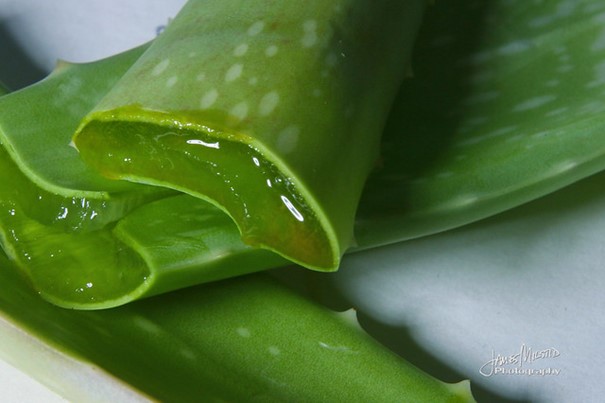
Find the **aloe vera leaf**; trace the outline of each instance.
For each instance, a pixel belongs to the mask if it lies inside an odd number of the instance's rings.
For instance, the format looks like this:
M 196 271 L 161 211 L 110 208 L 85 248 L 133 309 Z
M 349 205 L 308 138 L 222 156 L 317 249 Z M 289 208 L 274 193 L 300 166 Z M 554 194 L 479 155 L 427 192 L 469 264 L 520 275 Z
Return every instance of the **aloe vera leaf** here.
M 91 302 L 89 291 L 96 292 L 92 287 L 101 282 L 109 283 L 113 286 L 104 297 L 108 299 L 114 299 L 130 291 L 144 280 L 149 272 L 139 259 L 123 252 L 128 250 L 111 236 L 111 229 L 104 226 L 94 230 L 82 230 L 71 222 L 61 219 L 67 209 L 87 207 L 79 203 L 72 203 L 70 199 L 47 192 L 35 186 L 19 169 L 3 148 L 0 148 L 0 242 L 7 255 L 23 269 L 42 296 L 62 305 L 71 307 L 74 303 Z M 84 208 L 85 215 L 79 216 L 84 221 L 94 220 L 95 209 L 88 210 Z
M 605 103 L 601 101 L 605 87 L 603 27 L 605 5 L 591 1 L 507 2 L 452 1 L 440 3 L 429 11 L 417 44 L 414 65 L 415 77 L 405 83 L 391 115 L 383 139 L 383 168 L 370 177 L 361 202 L 356 228 L 356 236 L 360 247 L 369 247 L 438 232 L 480 219 L 539 197 L 605 168 Z
M 330 2 L 316 0 L 295 5 L 254 1 L 242 2 L 191 0 L 145 53 L 85 120 L 73 139 L 85 161 L 106 176 L 174 188 L 212 201 L 234 218 L 246 243 L 270 249 L 303 266 L 319 270 L 335 270 L 343 253 L 351 244 L 355 211 L 364 182 L 377 156 L 381 131 L 392 102 L 403 76 L 425 1 L 380 1 L 342 0 Z
M 122 54 L 93 63 L 81 64 L 59 63 L 53 73 L 43 80 L 22 90 L 0 97 L 0 144 L 25 175 L 44 192 L 58 196 L 51 196 L 50 206 L 43 207 L 45 200 L 34 200 L 38 195 L 33 194 L 29 203 L 39 205 L 35 212 L 42 222 L 60 222 L 74 230 L 85 230 L 99 228 L 117 219 L 133 208 L 146 201 L 155 199 L 166 193 L 153 188 L 104 178 L 85 165 L 72 145 L 71 136 L 84 116 L 143 51 L 146 44 Z M 7 176 L 3 186 L 12 189 L 11 179 Z
M 188 268 L 192 270 L 184 270 L 181 272 L 172 271 L 170 274 L 180 278 L 179 283 L 181 287 L 192 283 L 194 278 L 200 281 L 206 281 L 216 279 L 219 273 L 222 276 L 229 276 L 244 273 L 242 272 L 253 271 L 261 269 L 262 265 L 259 258 L 251 258 L 250 262 L 246 264 L 245 259 L 239 260 L 241 258 L 234 255 L 233 259 L 239 263 L 235 265 L 225 265 L 231 267 L 228 269 L 219 269 L 213 264 L 206 263 L 206 269 L 202 268 L 202 265 L 196 266 L 195 265 L 197 272 L 193 270 L 193 266 Z M 168 280 L 156 281 L 154 279 L 153 285 L 149 284 L 142 285 L 141 281 L 139 280 L 137 285 L 125 292 L 122 287 L 119 299 L 116 294 L 110 298 L 107 293 L 103 296 L 104 302 L 100 302 L 100 299 L 95 300 L 91 305 L 90 300 L 86 302 L 86 306 L 90 307 L 106 307 L 111 306 L 117 303 L 122 303 L 144 295 L 150 295 L 160 291 L 161 290 L 165 291 L 171 288 L 178 288 L 177 282 L 172 282 Z M 144 226 L 139 227 L 139 230 L 137 234 L 137 226 L 130 225 L 131 233 L 123 233 L 122 235 L 123 239 L 119 241 L 119 245 L 129 244 L 135 246 L 141 256 L 146 260 L 146 264 L 157 268 L 161 266 L 158 263 L 159 261 L 167 267 L 180 267 L 181 269 L 185 269 L 186 264 L 182 263 L 195 260 L 184 259 L 183 262 L 179 262 L 176 256 L 174 262 L 168 262 L 166 259 L 162 260 L 154 260 L 159 254 L 154 257 L 152 256 L 153 252 L 145 251 L 145 242 L 149 240 L 144 237 L 149 234 L 147 233 Z M 390 227 L 392 232 L 380 232 L 380 228 L 384 228 L 389 229 L 388 222 L 385 225 L 385 222 L 380 220 L 380 215 L 373 225 L 375 230 L 370 241 L 363 237 L 364 233 L 360 236 L 361 246 L 366 246 L 383 242 L 391 242 L 401 238 L 401 232 L 404 231 L 412 232 L 411 236 L 416 236 L 420 233 L 414 233 L 413 232 L 419 230 L 415 227 L 410 227 L 411 230 L 398 228 Z M 427 227 L 435 231 L 435 225 L 442 225 L 441 229 L 449 225 L 453 225 L 452 222 L 460 224 L 460 216 L 456 214 L 458 212 L 453 210 L 450 219 L 448 216 L 442 217 L 442 220 L 431 220 L 432 215 L 424 216 L 420 226 L 426 231 Z M 90 278 L 86 279 L 87 275 L 81 275 L 78 281 L 80 285 L 71 289 L 74 290 L 86 289 L 87 288 L 82 286 L 91 283 L 99 287 L 95 290 L 100 290 L 103 283 L 102 281 L 90 281 Z M 384 195 L 392 195 L 394 191 L 383 183 L 382 189 L 377 189 L 375 193 L 366 191 L 366 197 L 380 196 L 384 198 Z M 184 239 L 183 237 L 178 238 L 172 241 L 181 244 L 185 250 L 192 250 L 199 245 L 200 242 L 204 242 L 203 239 L 199 240 L 190 238 L 191 244 L 187 247 L 182 243 Z M 437 33 L 433 33 L 434 36 L 423 39 L 422 43 L 430 42 L 435 40 L 435 36 L 440 36 L 438 28 L 444 26 L 450 26 L 447 24 L 435 24 L 435 26 L 431 27 L 431 22 L 429 19 L 429 32 L 433 32 L 433 30 L 437 30 Z M 59 302 L 65 306 L 75 306 L 84 307 L 84 303 L 81 299 L 76 303 L 71 302 L 67 303 L 65 295 L 60 298 L 55 300 L 55 302 L 61 301 L 63 302 Z M 239 253 L 245 249 L 237 249 L 243 246 L 236 242 L 231 245 L 224 245 L 221 250 L 227 249 Z M 208 256 L 203 254 L 207 251 L 201 247 L 200 255 L 196 257 L 196 262 L 205 262 Z M 405 222 L 406 218 L 406 214 L 410 215 L 410 211 L 400 209 L 397 212 L 401 221 Z M 81 250 L 92 249 L 96 249 L 100 251 L 99 244 L 95 245 L 94 243 L 85 242 L 82 240 L 86 246 Z M 199 227 L 188 230 L 185 230 L 185 224 L 183 224 L 183 228 L 180 229 L 181 232 L 192 232 L 198 231 L 202 234 L 205 230 Z M 382 206 L 378 205 L 374 205 L 375 211 L 388 212 L 389 208 L 383 204 Z M 359 221 L 362 227 L 367 224 L 367 221 L 363 221 L 368 218 L 363 214 L 368 212 L 363 210 Z M 451 10 L 446 13 L 448 21 L 457 19 L 452 17 L 457 15 Z M 451 200 L 455 200 L 458 195 L 455 191 L 451 189 Z M 163 275 L 159 269 L 152 269 L 157 273 L 156 278 L 161 278 Z M 38 225 L 35 230 L 31 230 L 30 232 L 38 235 L 41 230 Z M 274 265 L 274 260 L 270 259 L 266 264 L 268 268 Z M 162 210 L 157 210 L 159 216 L 170 212 L 170 210 L 160 211 Z M 143 264 L 140 260 L 140 256 L 133 260 L 138 262 L 135 267 Z M 555 157 L 559 158 L 566 158 L 566 154 L 562 152 Z M 157 237 L 156 240 L 162 239 L 161 233 L 155 233 L 152 235 Z M 370 179 L 370 185 L 369 189 L 372 189 L 371 185 L 375 185 L 375 178 Z M 163 242 L 167 242 L 166 240 L 173 235 L 167 234 L 163 238 Z M 389 146 L 388 142 L 385 148 L 386 152 L 394 148 Z M 91 254 L 92 261 L 105 261 L 94 258 L 95 254 Z M 392 122 L 399 118 L 395 114 L 391 116 Z M 393 172 L 386 170 L 376 176 L 379 178 L 386 172 Z M 95 265 L 89 266 L 90 272 L 94 272 Z M 67 271 L 63 274 L 64 278 L 70 278 Z M 416 164 L 421 164 L 418 160 L 410 159 Z M 100 242 L 109 242 L 104 236 Z M 438 181 L 433 183 L 436 190 L 438 187 Z M 109 285 L 112 282 L 105 282 L 105 286 L 109 289 Z M 60 243 L 59 238 L 55 238 L 55 244 Z M 463 55 L 469 55 L 468 51 L 465 52 L 459 52 Z M 424 47 L 420 46 L 420 54 L 422 54 Z M 44 280 L 49 284 L 53 283 L 48 279 Z M 418 82 L 421 78 L 416 78 L 413 82 Z M 503 194 L 506 194 L 507 189 L 502 189 Z M 230 234 L 226 239 L 234 239 Z M 446 63 L 433 63 L 437 65 L 448 64 Z M 444 200 L 448 200 L 445 194 L 443 194 Z M 152 246 L 151 251 L 159 251 L 159 249 L 153 249 Z M 399 158 L 400 162 L 406 159 L 404 158 Z M 410 166 L 406 166 L 405 169 L 410 169 Z M 55 265 L 55 267 L 60 267 L 63 265 Z M 562 181 L 557 186 L 562 186 Z M 116 236 L 115 231 L 111 236 Z M 106 256 L 112 256 L 109 252 Z M 446 79 L 450 76 L 444 75 Z M 140 275 L 139 279 L 145 277 Z M 463 56 L 468 59 L 470 56 Z M 529 148 L 528 153 L 533 149 Z M 543 149 L 536 149 L 537 152 Z M 247 249 L 244 255 L 248 254 Z M 460 10 L 465 10 L 461 6 Z M 389 131 L 389 133 L 394 133 L 393 131 Z M 538 159 L 540 156 L 538 153 L 537 155 Z M 39 211 L 42 209 L 33 209 Z M 396 222 L 401 222 L 396 220 L 392 220 Z M 255 251 L 253 255 L 257 256 Z M 249 264 L 249 268 L 245 267 Z M 38 285 L 40 288 L 40 284 L 38 281 Z M 133 288 L 136 292 L 132 292 Z M 8 183 L 8 180 L 3 183 Z M 453 152 L 457 151 L 455 148 Z M 118 289 L 115 290 L 117 294 Z M 420 87 L 424 88 L 421 84 Z M 463 18 L 461 21 L 465 21 Z M 428 60 L 434 60 L 430 58 Z M 100 69 L 96 71 L 102 71 Z M 454 160 L 460 156 L 457 156 Z M 374 217 L 376 218 L 376 212 Z M 83 265 L 87 267 L 89 265 Z M 392 218 L 390 215 L 387 216 Z
M 59 221 L 44 222 L 47 217 L 53 217 L 53 207 L 60 213 L 66 204 L 66 199 L 38 188 L 21 173 L 0 147 L 0 242 L 8 255 L 23 269 L 41 296 L 57 305 L 68 308 L 91 309 L 107 308 L 126 303 L 136 299 L 201 283 L 284 265 L 287 261 L 269 251 L 250 247 L 241 242 L 237 228 L 231 219 L 209 203 L 186 195 L 174 196 L 149 203 L 133 211 L 114 224 L 87 231 L 79 231 Z
M 23 90 L 0 97 L 0 226 L 0 242 L 5 253 L 22 267 L 42 295 L 66 306 L 90 301 L 90 296 L 83 292 L 101 280 L 113 285 L 103 297 L 110 300 L 120 297 L 144 280 L 148 271 L 138 256 L 124 252 L 127 248 L 111 236 L 111 228 L 106 227 L 140 204 L 161 197 L 166 193 L 150 187 L 107 180 L 85 166 L 74 149 L 70 145 L 71 135 L 84 115 L 115 82 L 119 76 L 143 51 L 144 46 L 111 58 L 90 64 L 72 65 L 64 62 L 46 79 Z
M 200 283 L 282 265 L 287 262 L 268 251 L 254 249 L 242 243 L 236 226 L 224 213 L 203 201 L 184 196 L 148 205 L 127 216 L 134 209 L 165 195 L 165 190 L 126 183 L 121 184 L 101 177 L 84 165 L 70 143 L 73 132 L 86 113 L 145 49 L 145 46 L 94 63 L 82 64 L 61 63 L 51 75 L 41 82 L 0 99 L 0 139 L 4 147 L 0 148 L 0 242 L 4 252 L 26 273 L 35 289 L 46 299 L 62 307 L 86 309 L 107 308 L 147 296 Z
M 82 119 L 99 101 L 149 45 L 143 45 L 124 53 L 91 63 L 76 64 L 60 61 L 52 73 L 43 80 L 24 89 L 7 95 L 0 98 L 0 141 L 25 174 L 38 186 L 50 192 L 68 197 L 86 197 L 100 199 L 108 199 L 111 192 L 142 191 L 145 187 L 122 181 L 115 181 L 104 178 L 84 164 L 71 142 L 71 137 Z
M 341 316 L 316 305 L 280 285 L 266 275 L 258 274 L 210 284 L 104 311 L 72 311 L 60 309 L 42 301 L 23 284 L 16 269 L 4 260 L 0 260 L 0 280 L 12 286 L 0 288 L 0 308 L 5 316 L 58 350 L 95 364 L 154 398 L 171 401 L 238 401 L 256 399 L 275 401 L 303 400 L 312 401 L 472 401 L 467 382 L 452 385 L 443 383 L 423 373 L 383 348 L 359 329 L 346 323 Z M 65 374 L 56 374 L 55 382 L 64 379 Z
M 22 172 L 4 148 L 0 148 L 0 243 L 6 252 L 26 273 L 34 287 L 44 298 L 62 307 L 86 309 L 106 308 L 132 301 L 138 298 L 221 278 L 277 266 L 286 262 L 268 251 L 252 249 L 242 243 L 235 225 L 227 216 L 207 203 L 184 195 L 147 205 L 116 224 L 107 224 L 126 215 L 135 205 L 130 199 L 149 202 L 149 196 L 86 191 L 87 197 L 68 197 L 50 192 L 39 186 L 41 179 L 34 182 Z M 82 66 L 66 66 L 59 79 L 56 72 L 42 83 L 16 94 L 24 97 L 10 99 L 42 107 L 49 94 L 67 82 L 80 82 L 84 79 L 81 68 L 97 67 L 96 76 L 112 77 L 120 73 L 106 60 Z M 5 138 L 17 140 L 26 161 L 41 165 L 36 152 L 28 153 L 27 143 L 22 141 L 20 135 L 40 128 L 37 122 L 20 121 L 9 113 L 19 103 L 4 102 L 2 112 L 12 124 L 3 126 Z M 52 154 L 52 149 L 71 148 L 62 140 L 69 140 L 70 134 L 65 132 L 65 122 L 57 122 L 63 115 L 55 113 L 45 119 L 53 129 L 30 138 L 43 140 L 51 147 L 46 154 Z M 81 188 L 92 189 L 96 184 L 84 176 L 77 178 L 77 169 L 69 173 Z M 79 195 L 82 190 L 62 187 L 62 193 Z M 89 81 L 86 90 L 100 91 L 99 85 Z M 75 99 L 85 97 L 85 93 L 77 90 Z M 111 58 L 124 63 L 124 54 Z M 106 194 L 110 196 L 105 200 L 93 199 Z M 60 177 L 53 182 L 67 182 Z M 77 114 L 73 112 L 69 117 L 74 120 Z M 39 90 L 43 83 L 47 91 Z M 57 186 L 44 186 L 52 190 Z

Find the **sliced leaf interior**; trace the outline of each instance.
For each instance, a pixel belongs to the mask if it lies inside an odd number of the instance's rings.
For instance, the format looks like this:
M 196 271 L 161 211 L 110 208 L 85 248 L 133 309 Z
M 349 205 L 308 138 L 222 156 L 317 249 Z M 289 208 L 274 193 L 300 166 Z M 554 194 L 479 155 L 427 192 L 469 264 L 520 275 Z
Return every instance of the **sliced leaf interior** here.
M 421 35 L 415 64 L 416 76 L 405 83 L 390 115 L 382 147 L 382 165 L 369 179 L 356 220 L 357 247 L 366 248 L 443 230 L 497 213 L 603 169 L 605 149 L 600 95 L 604 81 L 601 66 L 605 51 L 599 41 L 605 7 L 583 1 L 572 7 L 553 2 L 553 10 L 529 4 L 462 2 L 432 7 Z M 133 63 L 150 65 L 152 75 L 157 72 L 152 93 L 164 96 L 178 83 L 168 74 L 170 65 L 197 70 L 200 64 L 184 63 L 197 54 L 189 43 L 173 60 L 152 55 L 136 59 L 144 49 L 88 65 L 64 65 L 47 79 L 22 91 L 0 98 L 0 139 L 9 154 L 1 152 L 1 237 L 4 252 L 24 268 L 41 294 L 61 306 L 84 308 L 108 307 L 169 290 L 286 264 L 287 260 L 243 244 L 238 229 L 221 210 L 186 194 L 150 202 L 173 194 L 154 187 L 104 179 L 82 163 L 69 141 L 78 123 Z M 212 129 L 200 125 L 200 117 L 214 116 L 212 111 L 188 112 L 179 106 L 173 114 L 132 105 L 93 114 L 86 128 L 109 130 L 103 136 L 114 144 L 89 145 L 92 158 L 121 159 L 120 170 L 135 166 L 157 177 L 166 175 L 195 186 L 221 183 L 215 194 L 226 199 L 242 197 L 240 207 L 259 206 L 259 193 L 267 197 L 267 178 L 273 186 L 280 178 L 282 189 L 271 188 L 289 219 L 297 220 L 282 198 L 294 182 L 253 146 L 230 140 L 248 137 L 247 133 L 220 131 L 229 141 L 217 141 L 199 134 Z M 268 25 L 251 24 L 245 33 L 248 46 L 236 46 L 226 57 L 227 63 L 253 53 L 252 40 L 271 41 Z M 298 233 L 289 238 L 283 225 L 273 215 L 256 217 L 280 229 L 277 236 L 302 248 L 308 238 Z M 521 24 L 514 37 L 500 27 L 507 21 Z M 220 122 L 240 128 L 253 114 L 238 122 L 225 115 Z M 212 70 L 220 80 L 220 62 L 216 68 L 194 77 L 203 84 Z M 233 193 L 231 185 L 244 188 L 251 179 L 261 187 L 247 187 L 244 193 Z M 259 75 L 244 95 L 254 98 L 253 89 L 260 88 Z M 346 184 L 349 167 L 333 170 Z M 117 145 L 131 142 L 139 152 L 123 151 Z M 203 159 L 217 152 L 220 168 Z M 566 66 L 574 64 L 584 75 L 570 75 Z M 243 161 L 223 156 L 226 151 L 237 154 Z M 318 186 L 326 190 L 332 183 L 321 179 Z M 303 92 L 314 81 L 295 88 Z M 173 183 L 168 186 L 197 194 Z M 261 55 L 269 61 L 274 50 Z M 303 157 L 313 161 L 314 150 Z M 342 162 L 336 151 L 335 166 Z M 226 197 L 219 194 L 229 184 Z M 224 168 L 235 174 L 226 178 Z M 124 91 L 120 83 L 112 91 Z M 549 99 L 541 97 L 548 89 Z
M 223 278 L 284 265 L 288 262 L 271 252 L 246 246 L 241 240 L 237 228 L 230 218 L 209 203 L 186 195 L 174 196 L 149 203 L 135 210 L 117 222 L 90 230 L 75 229 L 68 221 L 60 219 L 65 210 L 86 207 L 84 199 L 69 199 L 40 190 L 22 174 L 0 148 L 0 241 L 8 256 L 23 269 L 40 295 L 55 304 L 66 308 L 95 309 L 111 307 L 129 302 L 135 299 Z M 91 210 L 84 208 L 80 212 L 85 219 Z
M 144 45 L 118 55 L 92 63 L 74 64 L 61 61 L 47 78 L 22 90 L 0 97 L 0 142 L 25 174 L 38 186 L 50 192 L 68 197 L 84 197 L 106 200 L 112 193 L 129 192 L 134 195 L 153 189 L 122 181 L 107 180 L 83 163 L 72 143 L 71 138 L 83 117 L 92 109 L 145 50 L 148 45 Z
M 365 180 L 377 157 L 382 130 L 396 92 L 403 79 L 424 6 L 424 0 L 388 1 L 341 0 L 329 2 L 315 0 L 297 4 L 275 2 L 269 9 L 264 1 L 233 2 L 191 0 L 85 120 L 74 138 L 84 160 L 107 177 L 170 187 L 213 202 L 235 220 L 246 243 L 266 248 L 308 268 L 335 271 L 344 252 L 351 244 L 355 212 Z
M 45 298 L 60 306 L 85 309 L 104 308 L 122 304 L 138 298 L 192 285 L 284 264 L 284 260 L 267 251 L 255 250 L 241 242 L 237 228 L 227 216 L 207 203 L 184 195 L 162 200 L 173 193 L 159 188 L 109 180 L 100 176 L 83 164 L 69 140 L 81 119 L 145 48 L 140 48 L 94 63 L 79 65 L 63 64 L 45 80 L 28 88 L 0 98 L 0 207 L 0 242 L 5 253 L 24 270 L 39 293 Z M 158 199 L 129 215 L 135 208 Z

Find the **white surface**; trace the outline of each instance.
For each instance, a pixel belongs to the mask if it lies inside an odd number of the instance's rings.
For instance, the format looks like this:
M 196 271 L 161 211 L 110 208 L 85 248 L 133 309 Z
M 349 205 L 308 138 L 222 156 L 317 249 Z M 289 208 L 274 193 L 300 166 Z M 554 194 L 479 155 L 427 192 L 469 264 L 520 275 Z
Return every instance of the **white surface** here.
M 23 403 L 38 402 L 43 401 L 47 403 L 62 403 L 67 401 L 29 376 L 0 359 L 0 398 L 5 403 L 14 403 L 18 402 Z
M 0 21 L 31 59 L 45 70 L 50 71 L 58 58 L 74 62 L 90 61 L 105 57 L 136 46 L 153 38 L 158 28 L 167 24 L 169 19 L 175 16 L 186 0 L 130 0 L 126 2 L 118 0 L 58 0 L 54 1 L 36 0 L 0 0 Z
M 393 343 L 409 334 L 426 351 L 475 383 L 512 398 L 543 402 L 598 402 L 605 393 L 602 364 L 605 360 L 605 347 L 602 342 L 605 331 L 605 187 L 605 173 L 589 179 L 594 185 L 591 199 L 582 201 L 588 190 L 585 181 L 543 199 L 479 223 L 438 235 L 348 257 L 334 279 L 336 285 L 359 310 L 391 328 L 387 338 Z M 510 357 L 519 362 L 489 364 L 492 359 Z M 544 357 L 530 355 L 546 350 Z
M 90 363 L 64 354 L 15 326 L 10 320 L 6 321 L 0 313 L 0 339 L 2 343 L 0 350 L 0 402 L 60 402 L 67 401 L 62 397 L 68 397 L 70 401 L 97 403 L 108 402 L 139 403 L 149 401 L 148 397 L 139 393 L 119 379 Z

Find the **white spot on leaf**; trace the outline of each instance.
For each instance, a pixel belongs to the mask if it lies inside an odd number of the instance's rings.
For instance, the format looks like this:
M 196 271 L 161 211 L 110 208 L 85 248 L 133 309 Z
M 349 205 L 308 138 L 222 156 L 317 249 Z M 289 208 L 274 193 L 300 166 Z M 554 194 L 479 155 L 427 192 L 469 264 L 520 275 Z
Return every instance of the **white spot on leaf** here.
M 550 87 L 550 88 L 555 87 L 560 85 L 560 80 L 554 79 L 550 80 L 545 83 L 545 86 Z
M 278 51 L 278 47 L 275 45 L 269 45 L 265 50 L 265 55 L 268 57 L 272 57 L 276 55 Z
M 263 21 L 256 21 L 255 23 L 250 26 L 247 32 L 248 35 L 251 36 L 255 36 L 259 34 L 264 28 L 264 24 L 265 25 Z
M 512 110 L 516 112 L 521 112 L 530 110 L 538 108 L 551 102 L 557 98 L 553 95 L 542 95 L 544 96 L 539 96 L 531 98 L 516 105 Z
M 260 102 L 259 107 L 259 111 L 260 115 L 265 116 L 271 114 L 279 103 L 279 95 L 276 91 L 272 91 L 263 96 Z
M 552 110 L 551 110 L 544 115 L 550 117 L 551 117 L 560 115 L 566 113 L 569 109 L 569 107 L 565 106 Z
M 317 23 L 316 21 L 311 19 L 312 20 L 308 20 L 303 23 L 303 28 L 305 32 L 315 31 L 317 28 Z
M 319 340 L 319 344 L 322 348 L 337 352 L 358 354 L 358 352 L 352 349 L 347 346 L 341 345 L 331 345 L 327 343 L 320 341 Z
M 165 59 L 160 62 L 153 68 L 152 73 L 153 76 L 157 76 L 164 72 L 166 70 L 170 63 L 170 61 L 169 59 Z
M 300 133 L 300 128 L 295 125 L 291 125 L 286 128 L 279 133 L 277 139 L 277 145 L 278 149 L 284 153 L 288 153 L 294 150 L 297 146 Z
M 240 327 L 236 329 L 236 331 L 240 337 L 249 338 L 251 335 L 251 333 L 249 329 L 244 327 Z
M 244 120 L 248 113 L 248 104 L 245 102 L 240 102 L 231 109 L 230 114 L 239 121 Z
M 204 94 L 201 100 L 200 107 L 203 109 L 207 109 L 211 107 L 216 101 L 218 97 L 219 93 L 216 89 L 211 89 Z
M 544 16 L 540 16 L 533 19 L 529 21 L 528 26 L 536 28 L 540 28 L 550 24 L 555 21 L 554 17 L 550 15 L 546 15 Z
M 567 160 L 560 163 L 556 165 L 552 168 L 552 174 L 554 175 L 558 175 L 564 172 L 566 172 L 573 169 L 578 165 L 577 162 L 571 160 Z
M 243 43 L 239 45 L 234 49 L 234 56 L 239 57 L 240 57 L 246 54 L 248 50 L 249 46 L 247 45 L 249 44 Z
M 170 88 L 174 86 L 178 80 L 178 77 L 176 76 L 172 76 L 167 80 L 166 85 L 169 89 Z
M 521 40 L 517 40 L 508 43 L 502 46 L 498 49 L 498 53 L 502 55 L 511 55 L 520 53 L 530 49 L 530 44 L 526 41 Z
M 231 82 L 237 79 L 241 76 L 243 69 L 243 65 L 239 63 L 235 63 L 237 64 L 232 65 L 227 71 L 225 75 L 225 81 L 227 82 Z
M 317 26 L 317 22 L 314 20 L 308 20 L 303 23 L 303 28 L 304 34 L 301 40 L 302 47 L 309 48 L 316 44 L 318 40 L 317 31 L 316 33 Z

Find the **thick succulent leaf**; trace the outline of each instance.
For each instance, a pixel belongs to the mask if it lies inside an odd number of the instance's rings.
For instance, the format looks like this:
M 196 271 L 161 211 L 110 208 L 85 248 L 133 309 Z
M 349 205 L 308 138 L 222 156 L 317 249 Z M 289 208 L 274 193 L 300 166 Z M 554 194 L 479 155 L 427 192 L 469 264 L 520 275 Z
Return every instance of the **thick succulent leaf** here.
M 18 198 L 43 224 L 53 223 L 64 230 L 85 231 L 101 228 L 142 203 L 159 197 L 163 193 L 151 187 L 105 179 L 85 165 L 72 145 L 71 136 L 84 115 L 86 115 L 147 46 L 143 46 L 117 56 L 93 63 L 77 65 L 61 62 L 49 77 L 25 89 L 0 97 L 0 140 L 3 169 L 1 185 L 4 196 L 1 201 L 8 206 Z M 13 161 L 8 161 L 7 152 Z M 32 182 L 31 186 L 25 182 Z
M 89 301 L 82 291 L 91 288 L 100 278 L 115 286 L 104 295 L 105 300 L 121 296 L 145 278 L 148 270 L 136 257 L 125 259 L 123 246 L 111 236 L 111 228 L 107 226 L 142 203 L 158 198 L 161 192 L 149 187 L 107 180 L 83 164 L 74 148 L 70 146 L 71 136 L 82 118 L 142 52 L 146 46 L 95 63 L 76 65 L 61 62 L 48 78 L 25 89 L 0 98 L 0 212 L 0 242 L 5 253 L 24 269 L 41 295 L 67 306 L 73 306 L 71 299 Z
M 590 1 L 459 1 L 441 2 L 429 9 L 417 44 L 414 65 L 415 77 L 404 84 L 385 131 L 382 152 L 382 167 L 370 179 L 363 195 L 355 235 L 360 247 L 368 247 L 437 232 L 483 218 L 546 194 L 605 168 L 605 104 L 602 100 L 605 89 L 605 3 Z
M 144 45 L 119 55 L 92 63 L 78 64 L 59 62 L 53 72 L 45 79 L 23 90 L 11 93 L 0 98 L 0 142 L 16 162 L 21 170 L 38 186 L 50 192 L 67 197 L 108 199 L 111 192 L 142 191 L 143 187 L 123 181 L 114 181 L 104 178 L 83 163 L 71 141 L 71 137 L 82 119 L 101 99 L 148 46 Z
M 152 397 L 164 401 L 248 401 L 252 400 L 287 401 L 400 401 L 437 402 L 472 401 L 467 382 L 454 385 L 445 384 L 425 374 L 383 348 L 359 329 L 347 323 L 338 315 L 314 304 L 276 283 L 266 275 L 244 276 L 234 280 L 219 282 L 105 311 L 74 311 L 57 308 L 41 300 L 25 286 L 16 269 L 0 256 L 0 281 L 11 286 L 0 288 L 0 308 L 9 319 L 64 353 L 92 362 Z M 56 373 L 43 381 L 54 385 L 65 382 L 65 373 Z
M 185 287 L 281 266 L 289 264 L 287 260 L 267 250 L 252 247 L 243 243 L 236 225 L 229 217 L 216 207 L 207 202 L 188 195 L 180 195 L 150 203 L 136 210 L 119 221 L 112 231 L 113 236 L 125 245 L 129 246 L 143 261 L 148 268 L 149 274 L 136 291 L 125 296 L 125 302 L 145 296 L 153 295 Z M 111 290 L 111 284 L 103 284 L 103 289 Z
M 23 90 L 0 98 L 0 179 L 0 243 L 4 252 L 25 271 L 38 293 L 55 304 L 71 308 L 105 308 L 125 303 L 137 298 L 213 280 L 273 267 L 286 262 L 269 252 L 244 245 L 234 223 L 222 212 L 203 201 L 187 196 L 149 204 L 116 226 L 117 221 L 142 204 L 166 196 L 166 191 L 157 188 L 109 180 L 98 175 L 83 164 L 74 148 L 70 145 L 71 137 L 81 119 L 143 51 L 144 47 L 94 63 L 77 65 L 63 63 L 45 80 Z
M 405 71 L 424 6 L 424 0 L 386 1 L 343 0 L 328 2 L 317 0 L 296 4 L 276 3 L 269 7 L 262 1 L 235 2 L 191 0 L 83 123 L 74 140 L 84 160 L 106 176 L 174 188 L 212 201 L 235 220 L 246 243 L 270 249 L 304 266 L 320 270 L 335 270 L 343 253 L 350 246 L 355 213 L 364 182 L 377 157 L 382 128 Z
M 502 51 L 504 40 L 512 40 L 482 20 L 510 20 L 519 10 L 532 11 L 537 22 L 545 15 L 543 9 L 474 3 L 474 7 L 440 5 L 432 10 L 418 48 L 417 76 L 404 85 L 389 121 L 383 146 L 384 166 L 370 178 L 356 223 L 359 247 L 368 247 L 438 231 L 492 214 L 563 185 L 602 167 L 603 138 L 597 109 L 581 114 L 578 105 L 587 105 L 599 82 L 594 76 L 587 86 L 573 91 L 560 81 L 559 97 L 551 103 L 578 110 L 573 114 L 545 112 L 539 107 L 499 114 L 500 101 L 486 99 L 479 103 L 467 101 L 499 89 L 501 98 L 510 104 L 523 93 L 498 84 L 504 80 L 531 84 L 543 56 L 555 51 L 539 29 L 529 32 L 523 43 L 540 44 L 536 59 L 528 60 L 522 45 L 519 51 Z M 237 237 L 238 229 L 224 218 L 219 210 L 187 196 L 153 203 L 117 225 L 105 226 L 121 217 L 134 206 L 116 199 L 114 191 L 111 203 L 81 195 L 105 196 L 109 191 L 126 186 L 99 177 L 81 164 L 69 143 L 70 132 L 84 115 L 137 56 L 133 52 L 120 61 L 107 60 L 88 65 L 66 65 L 38 85 L 0 99 L 4 111 L 1 137 L 26 179 L 4 155 L 2 162 L 2 246 L 27 272 L 42 295 L 63 306 L 95 308 L 111 306 L 188 285 L 272 267 L 286 262 L 270 254 L 245 246 Z M 575 46 L 577 32 L 595 37 L 597 17 L 572 12 L 591 8 L 585 3 L 579 8 L 565 9 L 559 17 L 575 28 L 561 36 L 579 57 L 587 53 L 584 43 Z M 510 123 L 514 116 L 527 132 L 489 136 L 489 131 Z M 473 42 L 479 35 L 459 36 L 468 29 L 467 17 L 476 22 L 475 29 L 484 31 L 478 44 Z M 41 112 L 56 92 L 61 94 L 69 89 L 71 96 L 57 97 L 63 103 L 51 105 L 47 116 Z M 486 63 L 481 72 L 492 79 L 477 79 L 469 61 Z M 74 169 L 65 170 L 52 163 L 54 150 Z M 458 121 L 476 124 L 476 131 L 459 129 Z M 31 105 L 30 118 L 19 108 L 23 104 Z M 62 198 L 45 190 L 58 190 L 61 194 L 79 196 Z M 485 197 L 465 198 L 472 189 Z M 191 211 L 203 212 L 198 220 L 191 219 Z M 136 205 L 143 199 L 126 192 Z M 486 109 L 484 119 L 476 119 L 477 112 Z M 563 118 L 567 123 L 560 127 L 554 125 Z M 599 71 L 595 60 L 588 68 Z M 435 174 L 440 170 L 458 175 Z M 435 110 L 444 112 L 432 119 Z M 124 272 L 132 274 L 125 282 Z M 171 165 L 170 159 L 158 163 Z
M 63 307 L 86 309 L 105 308 L 123 304 L 139 298 L 218 279 L 270 268 L 288 263 L 284 259 L 268 251 L 248 246 L 241 241 L 237 228 L 231 219 L 217 208 L 204 201 L 185 195 L 170 197 L 149 203 L 135 210 L 116 223 L 91 230 L 83 230 L 65 217 L 64 211 L 86 206 L 77 204 L 78 199 L 69 199 L 47 192 L 37 187 L 23 175 L 11 158 L 0 147 L 0 239 L 3 249 L 28 275 L 33 285 L 44 298 Z M 76 215 L 83 220 L 91 219 L 89 215 Z

